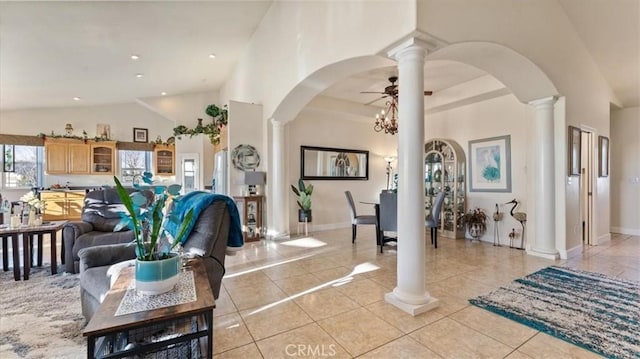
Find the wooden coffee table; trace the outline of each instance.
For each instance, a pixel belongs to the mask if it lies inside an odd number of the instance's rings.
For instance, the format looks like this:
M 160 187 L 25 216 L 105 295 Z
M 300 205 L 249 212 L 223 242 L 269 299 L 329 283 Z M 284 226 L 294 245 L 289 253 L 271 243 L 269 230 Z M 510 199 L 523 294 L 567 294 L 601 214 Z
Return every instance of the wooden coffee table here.
M 143 353 L 155 353 L 176 350 L 183 350 L 187 346 L 192 349 L 197 346 L 196 350 L 186 349 L 191 353 L 188 357 L 193 357 L 194 353 L 199 353 L 200 358 L 212 358 L 213 310 L 215 303 L 205 268 L 201 260 L 195 259 L 189 262 L 185 270 L 193 271 L 196 293 L 196 300 L 192 302 L 156 309 L 115 316 L 117 310 L 134 276 L 134 267 L 128 267 L 123 270 L 117 280 L 84 330 L 83 335 L 87 337 L 88 348 L 87 353 L 87 358 L 115 358 L 130 357 Z M 168 328 L 173 331 L 167 333 L 164 339 L 153 342 L 147 341 L 133 345 L 127 345 L 133 342 L 131 338 L 159 331 L 167 332 Z M 185 357 L 183 353 L 177 357 Z
M 0 227 L 0 235 L 3 235 L 3 269 L 7 270 L 8 257 L 4 241 L 7 236 L 11 236 L 12 246 L 13 264 L 14 278 L 16 281 L 20 280 L 19 236 L 22 235 L 23 247 L 23 275 L 25 281 L 29 279 L 31 263 L 31 256 L 29 242 L 29 238 L 36 235 L 39 236 L 38 254 L 39 264 L 41 264 L 42 252 L 42 234 L 50 234 L 51 242 L 51 274 L 57 274 L 57 233 L 64 225 L 68 221 L 50 221 L 38 226 L 30 226 L 22 225 L 12 228 L 5 224 Z M 60 256 L 64 259 L 64 253 Z M 61 250 L 64 252 L 64 246 Z

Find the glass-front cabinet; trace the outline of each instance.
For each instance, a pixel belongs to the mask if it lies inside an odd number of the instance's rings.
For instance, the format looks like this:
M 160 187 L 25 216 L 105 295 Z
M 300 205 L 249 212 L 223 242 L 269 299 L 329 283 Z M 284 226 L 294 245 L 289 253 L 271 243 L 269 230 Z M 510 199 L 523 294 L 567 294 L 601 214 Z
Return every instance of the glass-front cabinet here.
M 464 216 L 465 210 L 466 190 L 465 156 L 463 148 L 454 141 L 442 139 L 432 139 L 425 144 L 425 205 L 426 213 L 430 215 L 436 196 L 444 190 L 445 196 L 440 219 L 439 231 L 444 237 L 453 238 L 464 238 L 464 227 L 457 218 Z
M 93 142 L 90 144 L 91 166 L 91 174 L 108 175 L 113 175 L 115 172 L 115 157 L 116 147 L 115 142 L 109 141 L 102 141 L 98 142 Z
M 175 146 L 172 144 L 166 145 L 160 144 L 156 144 L 154 148 L 154 152 L 155 174 L 159 176 L 175 176 Z

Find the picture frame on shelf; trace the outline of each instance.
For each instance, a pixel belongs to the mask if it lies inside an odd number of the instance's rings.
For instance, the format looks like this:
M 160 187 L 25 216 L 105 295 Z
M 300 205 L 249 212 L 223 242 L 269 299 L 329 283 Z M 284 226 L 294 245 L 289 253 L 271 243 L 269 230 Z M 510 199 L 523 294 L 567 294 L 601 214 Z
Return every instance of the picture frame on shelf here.
M 579 176 L 581 173 L 581 131 L 579 128 L 572 126 L 568 126 L 568 142 L 569 146 L 568 159 L 568 176 Z
M 469 141 L 469 184 L 471 192 L 511 192 L 511 166 L 510 135 L 500 136 Z
M 96 137 L 99 138 L 106 140 L 111 139 L 110 126 L 109 124 L 97 124 L 96 127 Z
M 148 129 L 140 128 L 133 128 L 133 142 L 144 143 L 148 143 Z
M 609 141 L 608 137 L 604 136 L 598 136 L 598 177 L 609 177 Z

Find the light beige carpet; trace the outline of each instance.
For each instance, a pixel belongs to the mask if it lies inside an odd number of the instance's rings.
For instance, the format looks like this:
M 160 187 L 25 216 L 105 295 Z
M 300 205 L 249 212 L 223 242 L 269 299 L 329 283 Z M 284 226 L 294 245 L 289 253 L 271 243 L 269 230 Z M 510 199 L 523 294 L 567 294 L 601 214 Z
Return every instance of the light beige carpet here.
M 79 285 L 79 275 L 62 273 L 52 276 L 47 263 L 43 267 L 32 269 L 30 279 L 26 281 L 14 281 L 12 270 L 5 272 L 0 271 L 0 358 L 6 359 L 15 358 L 79 358 L 86 357 L 86 340 L 82 335 L 82 331 L 85 325 L 85 320 L 81 313 Z

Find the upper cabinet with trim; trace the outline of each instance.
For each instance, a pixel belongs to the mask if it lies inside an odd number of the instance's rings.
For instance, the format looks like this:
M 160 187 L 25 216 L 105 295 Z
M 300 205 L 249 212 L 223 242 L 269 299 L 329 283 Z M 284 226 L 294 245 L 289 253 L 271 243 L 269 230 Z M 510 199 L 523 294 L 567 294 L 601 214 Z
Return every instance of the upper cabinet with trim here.
M 90 142 L 91 154 L 91 174 L 106 175 L 111 175 L 115 174 L 116 141 L 100 141 L 98 142 Z
M 115 156 L 116 150 L 115 141 L 87 141 L 65 138 L 47 138 L 45 142 L 46 174 L 66 174 L 83 175 L 94 174 L 113 175 L 115 172 Z
M 46 170 L 47 174 L 90 174 L 89 163 L 89 146 L 81 140 L 59 138 L 54 138 L 45 140 Z
M 175 146 L 172 144 L 167 145 L 161 144 L 156 144 L 154 148 L 154 155 L 155 175 L 162 176 L 175 176 Z

